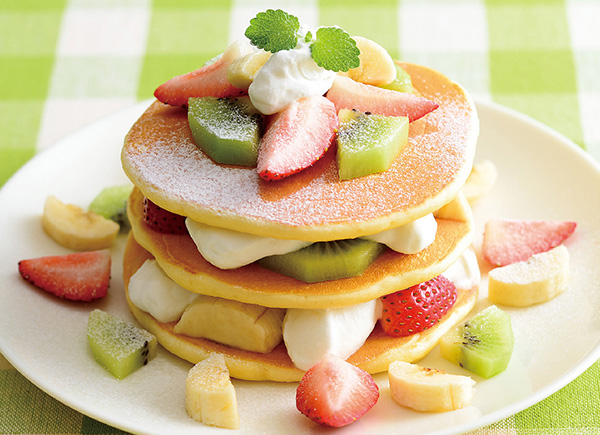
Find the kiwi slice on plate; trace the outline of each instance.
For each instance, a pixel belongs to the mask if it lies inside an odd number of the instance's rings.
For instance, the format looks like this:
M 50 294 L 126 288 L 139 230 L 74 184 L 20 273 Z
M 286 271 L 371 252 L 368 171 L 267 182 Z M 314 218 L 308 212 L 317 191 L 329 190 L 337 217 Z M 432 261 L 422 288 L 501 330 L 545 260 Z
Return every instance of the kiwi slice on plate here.
M 254 108 L 247 96 L 235 98 L 220 98 L 212 97 L 190 98 L 188 102 L 188 119 L 193 139 L 196 145 L 215 161 L 222 164 L 234 164 L 246 166 L 256 166 L 263 119 L 263 115 Z
M 105 368 L 118 379 L 122 379 L 138 368 L 148 363 L 157 353 L 157 339 L 147 331 L 138 328 L 132 324 L 116 317 L 99 309 L 95 309 L 89 314 L 87 329 L 88 340 L 93 354 L 97 362 Z
M 269 256 L 258 260 L 259 265 L 283 275 L 290 276 L 305 282 L 311 283 L 357 276 L 363 273 L 368 266 L 373 263 L 384 249 L 384 245 L 365 239 L 348 239 L 335 241 L 318 242 L 298 250 L 286 254 Z
M 510 362 L 514 346 L 514 337 L 512 329 L 510 316 L 493 304 L 479 313 L 471 319 L 462 323 L 442 337 L 440 344 L 441 355 L 446 359 L 484 378 L 489 378 L 505 370 Z
M 89 210 L 106 218 L 114 221 L 120 225 L 121 231 L 129 231 L 130 225 L 126 211 L 128 198 L 133 188 L 131 184 L 120 185 L 105 187 L 92 201 L 88 208 Z
M 338 114 L 340 122 L 337 139 L 337 163 L 340 180 L 345 180 L 364 176 L 375 173 L 382 172 L 388 169 L 401 150 L 406 144 L 408 139 L 409 119 L 405 117 L 395 117 L 372 114 L 355 110 L 341 109 Z

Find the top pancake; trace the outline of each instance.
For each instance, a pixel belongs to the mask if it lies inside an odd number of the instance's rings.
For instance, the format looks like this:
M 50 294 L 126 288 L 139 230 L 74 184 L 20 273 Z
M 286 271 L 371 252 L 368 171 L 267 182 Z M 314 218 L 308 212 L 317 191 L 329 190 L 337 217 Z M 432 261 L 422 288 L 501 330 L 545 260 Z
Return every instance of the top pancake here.
M 352 238 L 381 231 L 404 224 L 440 208 L 454 198 L 464 183 L 471 169 L 478 132 L 478 119 L 473 103 L 461 87 L 439 72 L 421 66 L 401 64 L 412 77 L 413 85 L 423 96 L 439 103 L 439 108 L 411 124 L 408 143 L 387 171 L 346 181 L 339 181 L 334 147 L 312 167 L 280 181 L 266 182 L 259 177 L 255 168 L 217 164 L 194 144 L 188 124 L 186 109 L 166 106 L 159 102 L 153 103 L 131 129 L 126 138 L 122 153 L 122 162 L 125 173 L 144 195 L 165 209 L 207 224 L 270 237 L 314 241 Z

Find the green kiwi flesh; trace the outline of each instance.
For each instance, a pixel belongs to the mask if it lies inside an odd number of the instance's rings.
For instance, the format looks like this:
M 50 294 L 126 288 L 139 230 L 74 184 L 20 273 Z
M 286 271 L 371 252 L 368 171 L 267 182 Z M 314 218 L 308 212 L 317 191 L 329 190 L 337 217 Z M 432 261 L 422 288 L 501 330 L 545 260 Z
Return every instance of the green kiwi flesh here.
M 388 84 L 381 86 L 382 88 L 401 92 L 411 93 L 415 92 L 410 75 L 402 68 L 396 64 L 396 79 Z
M 363 273 L 368 266 L 373 263 L 384 249 L 384 245 L 369 240 L 359 239 L 341 240 L 315 243 L 294 252 L 266 257 L 258 261 L 259 265 L 276 272 L 309 283 L 319 282 L 357 276 Z
M 121 231 L 128 231 L 131 227 L 128 219 L 126 210 L 128 197 L 130 196 L 133 186 L 130 184 L 105 187 L 93 200 L 87 209 L 106 218 L 115 221 L 120 225 Z
M 365 113 L 355 110 L 342 109 L 339 113 L 340 124 L 337 139 L 337 163 L 340 180 L 345 180 L 382 172 L 388 169 L 401 150 L 407 144 L 408 136 L 409 121 L 407 117 L 395 117 Z
M 193 139 L 196 145 L 215 161 L 222 164 L 233 164 L 247 166 L 256 166 L 263 116 L 253 107 L 248 96 L 234 98 L 220 98 L 212 97 L 190 98 L 188 102 L 188 119 Z
M 87 327 L 87 334 L 92 353 L 97 362 L 109 371 L 116 378 L 121 379 L 145 364 L 157 354 L 157 340 L 152 334 L 135 326 L 130 323 L 115 317 L 99 309 L 95 309 L 89 315 Z
M 485 378 L 489 378 L 505 370 L 510 362 L 514 346 L 514 337 L 512 329 L 510 316 L 493 304 L 479 313 L 471 319 L 462 323 L 442 337 L 440 344 L 441 355 L 449 361 Z

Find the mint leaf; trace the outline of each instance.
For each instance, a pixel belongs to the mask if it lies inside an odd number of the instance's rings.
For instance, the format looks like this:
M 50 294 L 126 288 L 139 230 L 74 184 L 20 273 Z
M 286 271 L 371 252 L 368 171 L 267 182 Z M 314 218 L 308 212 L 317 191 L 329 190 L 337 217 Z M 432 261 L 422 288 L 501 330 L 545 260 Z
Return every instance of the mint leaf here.
M 326 69 L 336 72 L 343 71 L 347 71 L 352 68 L 358 67 L 360 63 L 359 58 L 360 51 L 356 45 L 356 42 L 342 29 L 338 27 L 322 27 L 317 29 L 315 42 L 311 46 L 311 54 L 314 61 L 320 66 Z
M 250 26 L 246 29 L 245 36 L 249 38 L 252 44 L 260 48 L 273 53 L 283 50 L 292 50 L 297 44 L 300 25 L 298 18 L 289 14 L 282 10 L 276 10 L 270 9 L 266 11 L 258 13 L 256 17 L 250 20 Z

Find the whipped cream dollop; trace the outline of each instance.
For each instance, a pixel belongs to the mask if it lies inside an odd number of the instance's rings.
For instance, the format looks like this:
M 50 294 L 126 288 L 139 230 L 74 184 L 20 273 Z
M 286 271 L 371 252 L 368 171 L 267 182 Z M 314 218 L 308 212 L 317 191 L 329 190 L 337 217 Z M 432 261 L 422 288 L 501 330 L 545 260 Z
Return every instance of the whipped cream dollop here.
M 222 269 L 228 269 L 240 267 L 271 255 L 285 254 L 302 248 L 310 244 L 309 242 L 294 240 L 286 240 L 254 235 L 212 226 L 197 222 L 187 218 L 186 223 L 189 233 L 203 257 L 212 264 Z M 362 237 L 385 244 L 391 249 L 404 254 L 411 254 L 419 252 L 431 244 L 435 239 L 437 228 L 437 223 L 432 213 L 413 222 L 372 235 Z
M 307 370 L 329 354 L 346 359 L 362 346 L 372 331 L 378 319 L 381 315 L 381 305 L 378 299 L 346 307 L 323 309 L 288 309 L 283 324 L 283 338 L 289 355 L 295 366 L 303 370 Z
M 310 47 L 301 36 L 298 45 L 293 50 L 283 50 L 273 54 L 257 73 L 248 90 L 249 97 L 255 108 L 265 115 L 273 114 L 281 111 L 294 101 L 306 97 L 325 94 L 331 87 L 336 76 L 335 72 L 327 70 L 316 64 L 311 55 Z
M 165 323 L 179 320 L 186 307 L 194 301 L 199 295 L 187 290 L 177 284 L 166 275 L 155 260 L 146 260 L 143 264 L 131 277 L 128 286 L 129 297 L 135 306 L 144 311 L 149 313 L 159 321 Z
M 476 255 L 473 249 L 467 249 L 462 254 L 442 275 L 454 283 L 457 289 L 469 289 L 479 284 L 481 278 L 481 274 Z
M 207 225 L 187 218 L 185 222 L 190 235 L 203 257 L 212 264 L 221 269 L 237 268 L 255 261 L 266 256 L 288 253 L 299 249 L 310 244 L 310 242 L 270 238 Z

